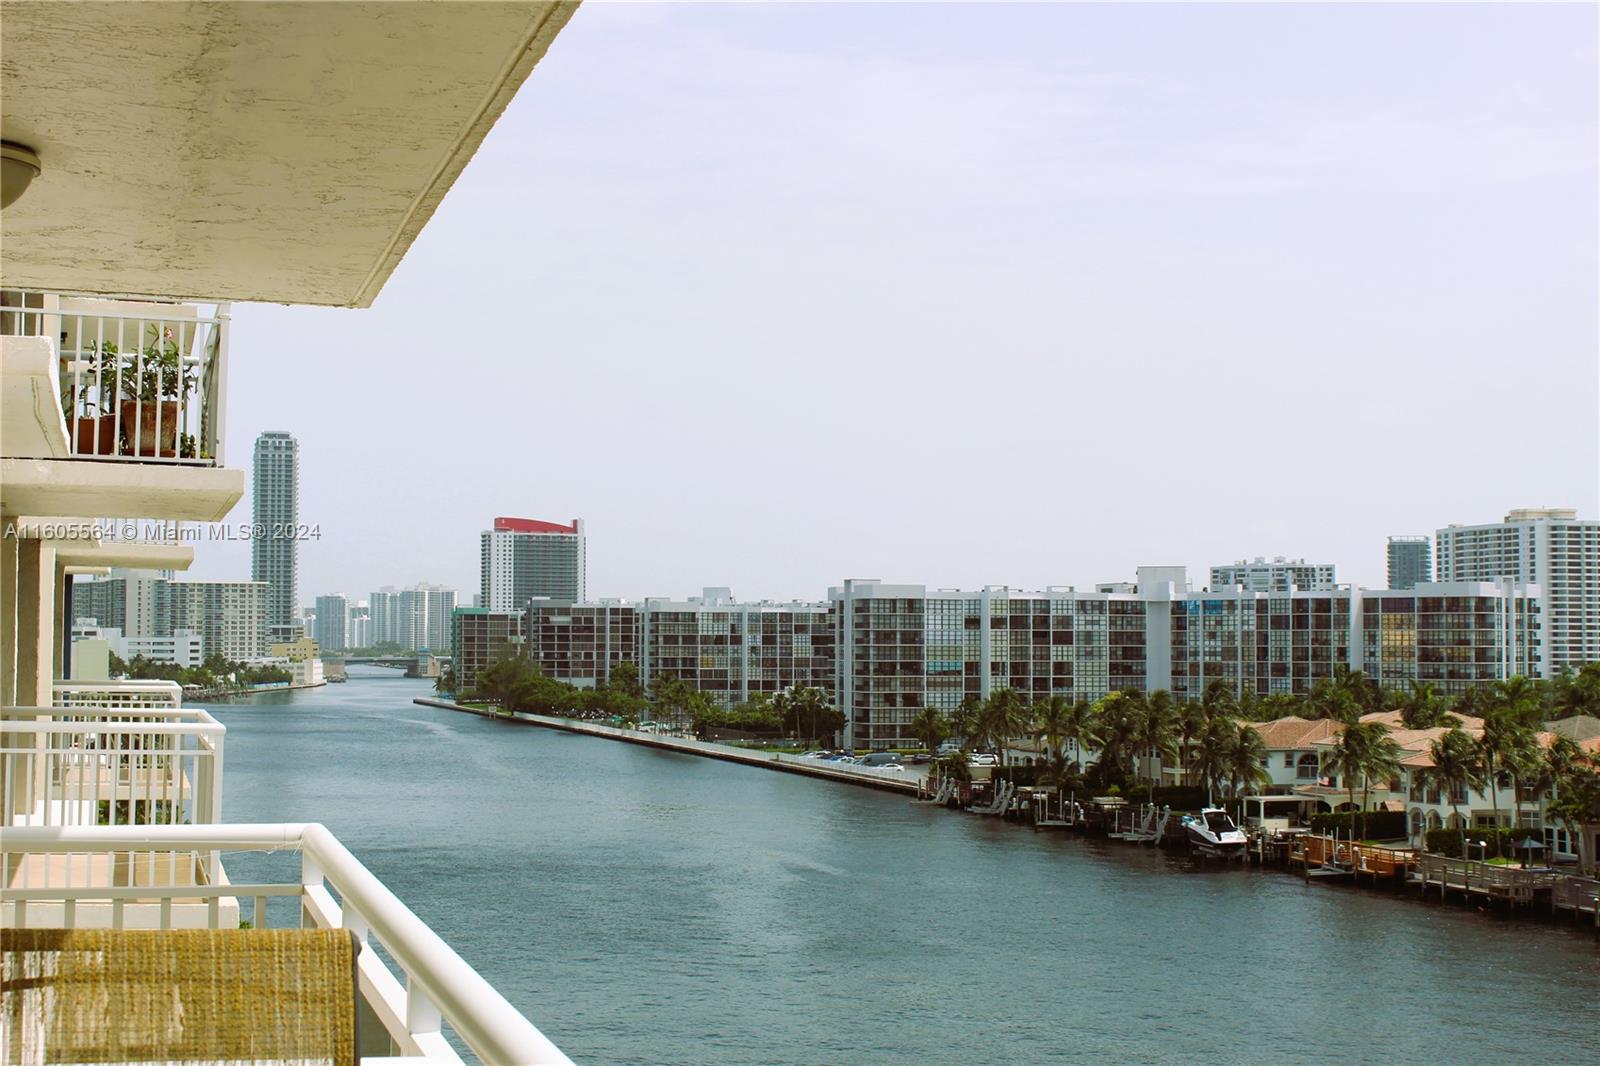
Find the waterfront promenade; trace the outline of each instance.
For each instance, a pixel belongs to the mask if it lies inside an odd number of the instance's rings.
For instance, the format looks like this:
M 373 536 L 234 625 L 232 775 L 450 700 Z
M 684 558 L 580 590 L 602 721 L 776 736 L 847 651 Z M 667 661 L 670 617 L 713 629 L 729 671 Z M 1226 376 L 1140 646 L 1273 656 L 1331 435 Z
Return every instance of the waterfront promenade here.
M 784 753 L 745 749 L 728 745 L 619 728 L 600 723 L 517 712 L 508 715 L 434 698 L 415 698 L 415 703 L 484 717 L 612 740 L 746 765 L 821 778 L 854 785 L 915 796 L 926 775 L 925 767 L 906 767 L 899 772 L 879 770 L 860 766 L 835 764 Z

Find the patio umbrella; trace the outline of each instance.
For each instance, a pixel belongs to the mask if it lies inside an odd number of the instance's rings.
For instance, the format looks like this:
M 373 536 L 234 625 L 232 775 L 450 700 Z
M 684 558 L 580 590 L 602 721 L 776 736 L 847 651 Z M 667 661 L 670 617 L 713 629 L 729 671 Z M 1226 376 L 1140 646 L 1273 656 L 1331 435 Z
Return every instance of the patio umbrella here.
M 1529 862 L 1525 862 L 1524 865 L 1528 865 L 1532 857 L 1532 852 L 1536 849 L 1542 850 L 1545 846 L 1542 842 L 1529 836 L 1524 838 L 1521 842 L 1516 845 L 1517 850 L 1527 850 L 1529 854 Z

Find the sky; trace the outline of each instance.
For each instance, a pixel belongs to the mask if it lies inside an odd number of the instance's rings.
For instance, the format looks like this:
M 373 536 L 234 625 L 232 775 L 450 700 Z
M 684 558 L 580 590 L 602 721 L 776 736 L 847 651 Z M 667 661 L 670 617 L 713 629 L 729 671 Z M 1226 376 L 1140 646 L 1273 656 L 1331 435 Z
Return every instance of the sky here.
M 687 596 L 723 584 L 745 599 L 816 599 L 847 576 L 946 587 L 1077 585 L 1131 578 L 1137 565 L 1186 564 L 1197 588 L 1211 565 L 1264 554 L 1336 562 L 1341 582 L 1382 586 L 1385 540 L 1547 504 L 1600 513 L 1600 212 L 1597 208 L 1597 8 L 1587 6 L 589 5 L 559 35 L 369 310 L 235 306 L 229 368 L 228 465 L 246 468 L 258 432 L 287 429 L 301 441 L 301 520 L 320 532 L 300 550 L 299 600 L 430 580 L 476 591 L 479 535 L 497 514 L 587 522 L 590 596 Z M 203 543 L 192 576 L 246 576 L 248 545 Z

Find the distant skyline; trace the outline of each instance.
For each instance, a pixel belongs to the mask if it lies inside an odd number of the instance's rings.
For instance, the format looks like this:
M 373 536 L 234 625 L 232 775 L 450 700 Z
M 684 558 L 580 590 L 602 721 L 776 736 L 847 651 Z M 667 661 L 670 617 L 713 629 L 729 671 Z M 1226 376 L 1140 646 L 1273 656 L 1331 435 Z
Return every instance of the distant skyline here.
M 684 596 L 721 584 L 747 599 L 816 598 L 847 576 L 952 587 L 1076 585 L 1131 578 L 1136 565 L 1185 564 L 1198 587 L 1209 566 L 1262 555 L 1336 563 L 1341 583 L 1382 586 L 1387 539 L 1545 505 L 1600 513 L 1600 297 L 1596 13 L 1594 6 L 587 6 L 577 11 L 369 311 L 235 305 L 229 374 L 228 465 L 246 468 L 261 430 L 286 429 L 301 441 L 299 518 L 323 533 L 300 549 L 299 600 L 432 580 L 470 594 L 477 588 L 478 537 L 497 514 L 587 521 L 591 597 Z M 203 543 L 192 576 L 244 578 L 247 544 Z

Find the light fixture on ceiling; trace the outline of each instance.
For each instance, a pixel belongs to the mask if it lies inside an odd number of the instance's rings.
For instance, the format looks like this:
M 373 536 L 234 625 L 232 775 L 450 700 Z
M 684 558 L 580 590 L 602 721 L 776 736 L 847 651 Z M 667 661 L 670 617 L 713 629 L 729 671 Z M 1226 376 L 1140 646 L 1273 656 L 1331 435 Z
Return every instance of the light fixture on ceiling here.
M 38 155 L 31 148 L 9 141 L 0 141 L 0 208 L 8 208 L 19 198 L 42 169 Z

